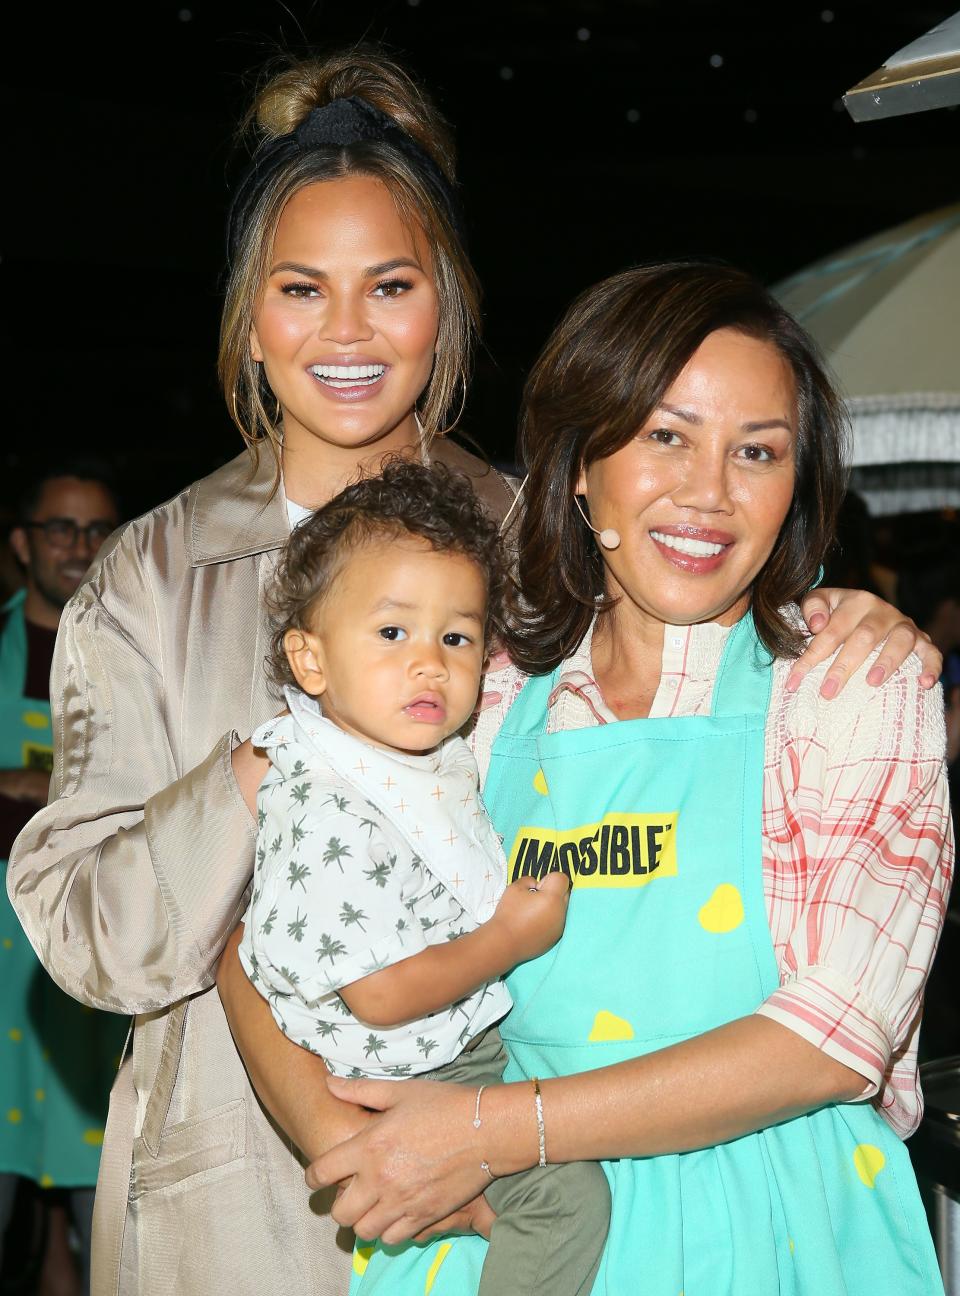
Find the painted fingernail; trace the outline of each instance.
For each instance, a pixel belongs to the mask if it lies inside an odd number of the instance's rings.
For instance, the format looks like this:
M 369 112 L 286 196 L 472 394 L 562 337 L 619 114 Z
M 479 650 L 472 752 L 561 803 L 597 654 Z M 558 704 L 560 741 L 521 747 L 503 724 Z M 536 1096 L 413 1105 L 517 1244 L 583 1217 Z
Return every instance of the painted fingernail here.
M 823 612 L 816 612 L 808 619 L 808 626 L 813 633 L 819 632 L 827 623 L 828 618 Z
M 867 683 L 874 686 L 882 683 L 886 676 L 886 670 L 881 664 L 875 664 L 869 671 L 866 677 Z
M 839 681 L 834 678 L 827 677 L 821 686 L 820 691 L 821 696 L 827 699 L 833 698 L 837 693 L 839 689 Z
M 803 676 L 800 674 L 795 672 L 790 674 L 786 682 L 785 687 L 786 691 L 792 693 L 798 689 L 802 681 Z
M 932 688 L 937 681 L 937 677 L 930 673 L 923 673 L 920 678 L 919 683 L 922 688 L 927 689 Z

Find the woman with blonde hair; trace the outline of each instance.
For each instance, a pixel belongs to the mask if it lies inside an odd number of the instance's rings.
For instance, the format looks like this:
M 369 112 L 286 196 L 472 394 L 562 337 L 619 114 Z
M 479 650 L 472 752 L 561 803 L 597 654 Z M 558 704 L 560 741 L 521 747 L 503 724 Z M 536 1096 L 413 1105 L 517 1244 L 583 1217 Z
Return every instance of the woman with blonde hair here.
M 114 1087 L 99 1180 L 94 1243 L 94 1291 L 186 1296 L 209 1291 L 339 1293 L 350 1265 L 323 1205 L 307 1205 L 298 1153 L 262 1110 L 235 1049 L 214 982 L 217 959 L 247 906 L 256 832 L 250 809 L 267 763 L 244 737 L 279 709 L 262 668 L 269 634 L 261 597 L 290 528 L 360 474 L 375 473 L 387 453 L 438 459 L 467 475 L 492 515 L 502 516 L 514 497 L 505 480 L 442 436 L 463 392 L 477 313 L 477 286 L 461 242 L 451 147 L 445 124 L 408 74 L 385 58 L 354 52 L 293 66 L 269 82 L 254 105 L 260 140 L 231 210 L 220 372 L 229 409 L 250 451 L 129 525 L 101 554 L 91 576 L 66 610 L 54 666 L 52 694 L 57 747 L 50 803 L 20 835 L 7 874 L 11 898 L 42 960 L 63 989 L 95 1007 L 136 1015 L 132 1046 Z M 364 1114 L 323 1094 L 312 1107 L 326 1147 L 362 1126 Z M 855 601 L 840 633 L 863 613 L 883 634 L 898 618 L 881 604 Z M 890 651 L 899 659 L 915 640 L 900 629 Z

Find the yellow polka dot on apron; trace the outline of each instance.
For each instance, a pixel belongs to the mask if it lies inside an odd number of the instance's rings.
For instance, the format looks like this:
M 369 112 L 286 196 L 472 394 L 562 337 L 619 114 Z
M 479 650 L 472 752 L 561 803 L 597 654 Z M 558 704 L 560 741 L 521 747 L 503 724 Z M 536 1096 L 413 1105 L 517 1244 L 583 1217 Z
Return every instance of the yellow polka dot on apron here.
M 38 1184 L 43 1188 L 50 1188 L 54 1186 L 54 1180 L 48 1173 L 41 1176 Z
M 795 1244 L 793 1238 L 788 1238 L 788 1244 L 790 1253 L 793 1254 L 795 1250 Z
M 34 1095 L 36 1102 L 41 1102 L 45 1101 L 46 1095 L 44 1088 L 36 1088 Z
M 22 1030 L 18 1028 L 11 1028 L 8 1032 L 9 1039 L 14 1042 L 19 1042 L 22 1040 L 23 1036 Z
M 353 1256 L 353 1270 L 356 1275 L 362 1277 L 365 1272 L 372 1254 L 375 1248 L 375 1244 L 355 1245 Z
M 13 948 L 13 942 L 11 938 L 5 937 L 3 940 L 3 948 L 8 950 Z
M 8 1109 L 7 1116 L 7 1120 L 13 1124 L 19 1124 L 22 1119 L 22 1111 L 17 1108 Z
M 744 912 L 742 900 L 739 890 L 730 883 L 722 883 L 716 888 L 708 901 L 699 909 L 698 918 L 700 924 L 706 931 L 719 934 L 732 931 L 744 921 Z
M 104 1138 L 104 1133 L 103 1129 L 97 1128 L 91 1128 L 84 1131 L 83 1136 L 83 1142 L 91 1146 L 102 1146 Z
M 864 1143 L 856 1146 L 853 1155 L 854 1166 L 860 1179 L 866 1187 L 873 1189 L 877 1177 L 884 1168 L 886 1161 L 884 1153 L 874 1145 Z
M 438 1272 L 452 1247 L 452 1243 L 447 1242 L 441 1245 L 438 1249 L 437 1254 L 427 1274 L 424 1290 L 424 1296 L 428 1296 L 432 1289 Z
M 27 711 L 22 714 L 22 721 L 28 727 L 36 729 L 42 729 L 47 728 L 51 725 L 48 717 L 41 712 L 35 711 Z
M 600 1010 L 596 1015 L 592 1028 L 588 1036 L 588 1041 L 630 1040 L 634 1038 L 634 1031 L 632 1025 L 626 1020 L 606 1010 Z
M 543 770 L 539 768 L 533 780 L 533 787 L 538 793 L 544 796 L 549 795 L 548 788 Z

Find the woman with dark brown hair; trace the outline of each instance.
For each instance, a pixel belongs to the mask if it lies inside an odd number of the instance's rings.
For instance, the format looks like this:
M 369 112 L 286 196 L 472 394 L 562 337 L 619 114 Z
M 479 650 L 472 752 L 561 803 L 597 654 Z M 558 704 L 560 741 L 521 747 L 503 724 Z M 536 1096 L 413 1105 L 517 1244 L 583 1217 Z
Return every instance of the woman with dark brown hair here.
M 466 1236 L 399 1250 L 387 1244 L 457 1226 L 496 1227 L 480 1198 L 485 1171 L 506 1176 L 539 1162 L 600 1159 L 613 1191 L 610 1237 L 594 1293 L 868 1296 L 884 1291 L 923 1296 L 942 1289 L 921 1202 L 902 1141 L 921 1117 L 916 1051 L 922 991 L 940 932 L 952 861 L 940 695 L 923 691 L 915 658 L 882 690 L 869 687 L 885 669 L 877 660 L 854 677 L 838 702 L 825 701 L 826 664 L 799 680 L 795 663 L 804 638 L 795 607 L 826 554 L 843 488 L 843 412 L 807 336 L 752 278 L 723 266 L 683 262 L 631 270 L 585 293 L 558 328 L 528 381 L 521 443 L 529 471 L 520 541 L 520 577 L 531 615 L 512 647 L 517 666 L 499 676 L 500 703 L 480 714 L 475 738 L 487 806 L 504 841 L 512 879 L 563 869 L 574 885 L 561 944 L 507 978 L 515 1006 L 500 1028 L 512 1058 L 503 1085 L 485 1092 L 483 1129 L 472 1126 L 474 1094 L 463 1086 L 326 1079 L 334 1095 L 378 1112 L 366 1128 L 310 1166 L 309 1184 L 346 1183 L 334 1216 L 384 1245 L 358 1251 L 356 1292 L 473 1293 L 484 1243 Z

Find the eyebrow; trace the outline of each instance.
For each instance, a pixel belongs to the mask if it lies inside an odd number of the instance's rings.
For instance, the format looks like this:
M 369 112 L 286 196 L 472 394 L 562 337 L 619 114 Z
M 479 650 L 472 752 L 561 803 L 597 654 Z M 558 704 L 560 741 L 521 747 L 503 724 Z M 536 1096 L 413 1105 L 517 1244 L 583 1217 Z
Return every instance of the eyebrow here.
M 789 421 L 782 419 L 772 419 L 768 420 L 752 421 L 742 425 L 742 431 L 753 433 L 778 428 L 782 428 L 788 432 L 792 433 L 793 429 Z M 679 418 L 690 425 L 701 426 L 703 421 L 700 417 L 691 411 L 665 403 L 661 403 L 658 409 Z
M 382 263 L 366 267 L 362 272 L 364 278 L 376 278 L 400 268 L 413 268 L 423 273 L 422 267 L 416 259 L 400 257 L 392 259 Z M 291 272 L 322 280 L 329 279 L 327 272 L 319 268 L 291 261 L 284 261 L 273 266 L 270 273 Z
M 407 602 L 384 598 L 377 603 L 371 610 L 374 613 L 390 610 L 416 611 L 419 605 Z M 456 617 L 474 620 L 482 625 L 483 619 L 476 611 L 460 610 L 454 609 L 452 614 Z

